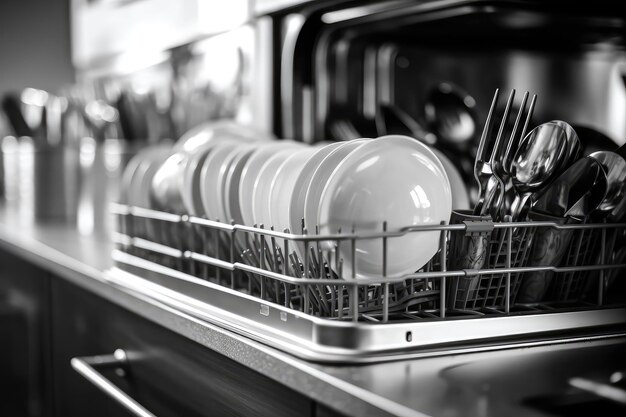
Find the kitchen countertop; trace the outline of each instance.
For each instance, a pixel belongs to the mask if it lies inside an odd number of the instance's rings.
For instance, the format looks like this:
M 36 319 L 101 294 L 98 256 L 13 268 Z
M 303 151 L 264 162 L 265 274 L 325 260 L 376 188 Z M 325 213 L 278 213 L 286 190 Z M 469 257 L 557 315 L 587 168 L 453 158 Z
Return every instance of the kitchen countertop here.
M 558 393 L 567 389 L 567 376 L 586 375 L 609 377 L 611 370 L 626 369 L 626 355 L 623 355 L 626 337 L 487 352 L 472 353 L 362 365 L 332 365 L 311 363 L 193 317 L 133 291 L 111 285 L 104 278 L 105 273 L 113 264 L 110 254 L 113 247 L 107 239 L 81 235 L 73 228 L 62 224 L 22 222 L 5 210 L 0 210 L 0 247 L 45 269 L 58 276 L 222 354 L 342 413 L 357 416 L 421 416 L 546 415 L 522 402 L 545 393 Z

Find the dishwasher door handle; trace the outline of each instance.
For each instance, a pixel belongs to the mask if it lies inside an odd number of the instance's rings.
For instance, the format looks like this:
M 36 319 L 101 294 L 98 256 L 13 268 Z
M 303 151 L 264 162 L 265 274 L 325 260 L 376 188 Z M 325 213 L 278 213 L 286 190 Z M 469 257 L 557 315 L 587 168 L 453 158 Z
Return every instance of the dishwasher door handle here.
M 95 367 L 120 367 L 124 368 L 128 362 L 126 352 L 121 349 L 117 349 L 113 354 L 84 357 L 75 357 L 71 359 L 71 365 L 74 370 L 134 415 L 140 417 L 157 417 L 145 408 L 130 396 L 101 374 Z

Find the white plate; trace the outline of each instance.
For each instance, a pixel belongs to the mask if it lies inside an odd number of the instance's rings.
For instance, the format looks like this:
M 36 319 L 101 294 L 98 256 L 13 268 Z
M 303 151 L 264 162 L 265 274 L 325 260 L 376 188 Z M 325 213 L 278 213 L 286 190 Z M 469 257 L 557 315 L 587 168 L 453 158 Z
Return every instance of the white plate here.
M 429 148 L 412 138 L 393 135 L 367 142 L 349 154 L 337 167 L 328 180 L 321 196 L 317 217 L 321 234 L 335 233 L 339 228 L 347 232 L 354 227 L 357 233 L 371 233 L 383 231 L 383 222 L 387 221 L 387 231 L 397 231 L 403 227 L 417 225 L 435 225 L 449 221 L 452 207 L 451 187 L 444 167 Z M 387 267 L 386 276 L 399 276 L 415 272 L 433 257 L 439 246 L 440 232 L 428 232 L 410 233 L 402 237 L 387 239 Z M 351 245 L 342 245 L 335 255 L 343 260 L 343 276 L 360 278 L 379 277 L 383 275 L 382 239 L 357 240 L 355 257 L 356 267 L 352 264 Z M 331 259 L 329 264 L 334 265 L 337 259 Z
M 241 212 L 242 220 L 244 225 L 251 226 L 254 224 L 253 201 L 253 194 L 256 180 L 260 171 L 267 160 L 281 150 L 291 147 L 297 147 L 304 146 L 302 143 L 289 140 L 283 140 L 279 141 L 271 142 L 266 145 L 259 148 L 252 153 L 243 167 L 239 183 L 239 205 Z
M 430 148 L 440 161 L 444 168 L 449 179 L 452 192 L 452 207 L 457 210 L 470 209 L 470 201 L 469 192 L 458 169 L 457 169 L 447 156 L 440 151 L 434 148 Z
M 310 158 L 319 150 L 313 146 L 298 150 L 289 156 L 278 168 L 270 187 L 269 194 L 271 224 L 275 227 L 276 230 L 282 231 L 290 228 L 289 215 L 289 208 L 297 179 L 302 170 Z
M 179 184 L 179 180 L 185 156 L 180 152 L 175 152 L 169 156 L 158 168 L 153 177 L 151 183 L 151 195 L 152 205 L 155 209 L 167 212 L 179 214 L 184 214 L 186 210 L 183 203 L 182 190 Z
M 128 195 L 128 205 L 146 208 L 152 208 L 151 193 L 152 179 L 162 163 L 164 162 L 171 153 L 171 149 L 162 147 L 154 147 L 146 150 L 144 154 L 141 162 L 135 171 L 132 177 Z
M 320 199 L 325 185 L 334 169 L 353 151 L 371 140 L 368 139 L 357 139 L 343 142 L 324 157 L 315 170 L 308 185 L 305 196 L 304 211 L 304 219 L 305 227 L 313 234 L 317 223 L 317 216 Z
M 210 152 L 202 165 L 199 182 L 200 186 L 200 194 L 205 216 L 209 219 L 214 220 L 227 221 L 226 214 L 223 208 L 221 192 L 222 192 L 222 182 L 226 169 L 225 163 L 228 155 L 239 143 L 232 141 L 221 141 Z
M 136 154 L 130 159 L 125 168 L 122 176 L 121 183 L 120 192 L 119 203 L 124 204 L 128 204 L 128 197 L 130 193 L 132 179 L 140 165 L 143 160 L 148 149 L 143 149 Z
M 228 171 L 225 177 L 224 188 L 224 210 L 228 217 L 238 224 L 243 224 L 244 222 L 240 206 L 239 193 L 240 182 L 244 167 L 251 156 L 259 148 L 259 144 L 245 144 L 237 147 L 231 155 L 231 159 L 228 164 Z
M 270 191 L 273 180 L 276 175 L 279 168 L 286 159 L 296 152 L 301 148 L 295 147 L 287 147 L 277 152 L 264 163 L 254 183 L 254 187 L 252 196 L 253 206 L 253 214 L 254 224 L 262 225 L 266 228 L 273 226 L 270 211 L 271 202 L 270 199 Z
M 291 232 L 297 234 L 302 234 L 302 222 L 304 218 L 305 202 L 306 193 L 311 180 L 315 171 L 324 158 L 335 149 L 345 142 L 334 142 L 326 145 L 320 148 L 309 158 L 300 171 L 296 179 L 293 187 L 293 191 L 289 205 L 289 227 Z
M 456 167 L 444 153 L 433 147 L 428 146 L 422 142 L 418 142 L 433 153 L 425 153 L 426 156 L 432 157 L 434 156 L 433 160 L 442 164 L 449 180 L 452 192 L 452 205 L 453 209 L 470 209 L 470 198 L 469 191 L 460 173 Z M 393 137 L 398 135 L 389 135 L 387 136 L 382 136 L 381 138 Z
M 198 216 L 204 215 L 204 207 L 202 203 L 201 196 L 200 176 L 202 167 L 211 151 L 216 145 L 217 141 L 207 143 L 202 146 L 197 148 L 194 152 L 189 154 L 185 160 L 181 170 L 183 174 L 179 177 L 180 183 L 181 193 L 187 214 Z

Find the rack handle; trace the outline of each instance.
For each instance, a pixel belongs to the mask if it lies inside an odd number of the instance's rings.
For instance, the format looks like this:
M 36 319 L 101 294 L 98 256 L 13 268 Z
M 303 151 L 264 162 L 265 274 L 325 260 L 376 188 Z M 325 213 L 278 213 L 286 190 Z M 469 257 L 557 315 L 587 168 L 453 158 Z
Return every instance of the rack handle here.
M 96 366 L 117 367 L 123 367 L 127 365 L 128 361 L 126 352 L 121 349 L 117 349 L 113 354 L 92 356 L 88 357 L 73 357 L 70 362 L 73 369 L 99 389 L 110 397 L 132 414 L 139 417 L 157 417 L 145 408 L 135 400 L 105 377 L 96 369 Z

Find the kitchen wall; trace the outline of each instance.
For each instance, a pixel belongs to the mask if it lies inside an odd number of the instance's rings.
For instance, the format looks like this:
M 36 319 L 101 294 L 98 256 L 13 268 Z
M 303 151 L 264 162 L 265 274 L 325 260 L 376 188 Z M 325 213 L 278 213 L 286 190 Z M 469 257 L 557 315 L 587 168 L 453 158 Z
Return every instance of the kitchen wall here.
M 39 88 L 55 92 L 61 87 L 74 81 L 74 71 L 71 63 L 70 46 L 70 35 L 69 0 L 1 0 L 0 5 L 0 96 L 9 91 L 19 90 L 26 87 Z

